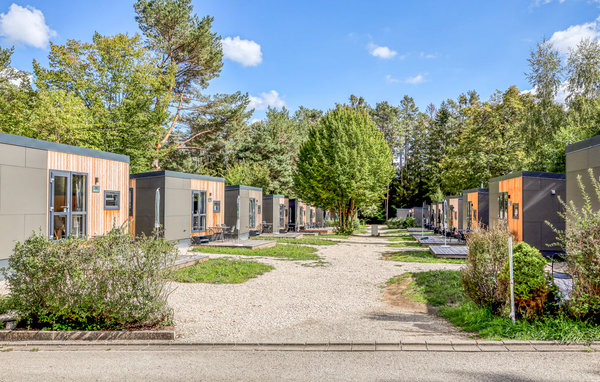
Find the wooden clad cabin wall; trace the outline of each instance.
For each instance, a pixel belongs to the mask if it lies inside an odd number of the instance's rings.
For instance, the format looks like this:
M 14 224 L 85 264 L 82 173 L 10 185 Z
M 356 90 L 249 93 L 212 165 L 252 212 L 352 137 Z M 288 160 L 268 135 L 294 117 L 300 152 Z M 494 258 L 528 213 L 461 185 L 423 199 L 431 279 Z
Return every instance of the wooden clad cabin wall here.
M 133 206 L 132 207 L 133 214 L 132 216 L 128 216 L 129 222 L 129 232 L 131 232 L 135 237 L 135 227 L 136 205 L 136 179 L 130 179 L 129 182 L 129 187 L 133 190 L 132 199 L 130 202 Z
M 472 192 L 467 194 L 467 203 L 471 203 L 472 207 L 471 212 L 471 216 L 467 218 L 471 221 L 470 227 L 475 228 L 479 223 L 479 212 L 480 214 L 479 207 L 479 193 L 477 192 Z M 476 211 L 477 217 L 478 218 L 474 218 L 473 214 L 473 210 Z
M 459 203 L 459 199 L 457 198 L 450 198 L 449 201 L 448 214 L 450 214 L 448 223 L 450 228 L 456 228 L 458 227 Z M 450 207 L 451 205 L 452 209 Z
M 254 190 L 249 190 L 249 198 L 253 198 L 256 200 L 255 213 L 256 213 L 255 224 L 253 227 L 249 226 L 249 230 L 255 230 L 259 229 L 262 225 L 263 220 L 262 218 L 263 214 L 262 199 L 262 191 Z M 260 209 L 260 213 L 258 212 L 259 210 L 258 206 L 261 205 Z
M 509 229 L 515 237 L 517 241 L 523 241 L 523 235 L 523 178 L 521 177 L 504 180 L 499 182 L 499 192 L 507 192 L 509 196 L 508 217 L 508 227 Z M 518 212 L 519 219 L 513 219 L 513 203 L 519 203 Z M 491 201 L 494 202 L 498 201 Z
M 48 151 L 48 170 L 60 170 L 65 171 L 87 173 L 87 194 L 88 200 L 87 223 L 87 230 L 88 236 L 95 236 L 102 235 L 116 227 L 120 227 L 126 223 L 128 219 L 129 179 L 129 163 L 52 151 Z M 120 201 L 119 210 L 104 210 L 104 194 L 105 190 L 120 191 Z M 100 193 L 93 193 L 91 188 L 96 185 L 100 187 Z M 99 183 L 95 184 L 95 177 L 99 178 Z M 48 210 L 46 213 L 48 221 Z M 47 193 L 47 201 L 49 196 Z
M 191 179 L 191 190 L 206 191 L 207 203 L 207 211 L 206 226 L 207 228 L 214 227 L 225 224 L 225 186 L 224 182 L 208 180 Z M 214 212 L 214 201 L 220 201 L 220 212 Z M 192 234 L 192 236 L 201 236 L 206 235 L 210 232 L 197 232 Z M 191 193 L 189 202 L 190 206 L 190 233 L 191 231 L 191 210 L 192 198 L 191 200 Z

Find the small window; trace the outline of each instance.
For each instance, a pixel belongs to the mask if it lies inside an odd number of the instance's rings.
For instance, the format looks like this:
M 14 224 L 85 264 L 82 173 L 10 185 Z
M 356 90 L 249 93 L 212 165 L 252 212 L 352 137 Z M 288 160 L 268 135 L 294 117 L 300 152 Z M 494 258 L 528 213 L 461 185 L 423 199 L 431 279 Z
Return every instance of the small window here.
M 134 192 L 133 188 L 130 188 L 129 191 L 129 216 L 132 217 L 134 216 L 134 202 L 133 198 L 134 196 Z
M 220 201 L 215 200 L 213 203 L 213 212 L 216 213 L 220 213 L 221 211 L 221 205 Z
M 106 190 L 104 194 L 104 209 L 107 210 L 119 210 L 120 200 L 120 191 L 110 191 Z
M 257 213 L 260 214 L 261 214 L 261 205 L 258 205 L 257 208 Z
M 513 219 L 519 219 L 519 203 L 513 203 Z
M 473 212 L 473 219 L 476 220 L 477 220 L 477 210 L 474 209 Z

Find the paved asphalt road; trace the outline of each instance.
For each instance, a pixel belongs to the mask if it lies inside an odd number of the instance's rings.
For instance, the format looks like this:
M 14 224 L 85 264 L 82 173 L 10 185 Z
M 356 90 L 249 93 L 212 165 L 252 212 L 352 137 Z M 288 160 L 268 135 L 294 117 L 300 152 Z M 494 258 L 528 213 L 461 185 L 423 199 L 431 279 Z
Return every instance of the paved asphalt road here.
M 42 350 L 36 352 L 22 351 L 5 351 L 0 354 L 0 381 L 187 381 L 452 381 L 600 381 L 600 352 L 580 353 L 529 353 L 407 352 L 332 352 L 250 351 L 206 351 L 157 349 L 142 351 L 101 350 L 59 351 Z

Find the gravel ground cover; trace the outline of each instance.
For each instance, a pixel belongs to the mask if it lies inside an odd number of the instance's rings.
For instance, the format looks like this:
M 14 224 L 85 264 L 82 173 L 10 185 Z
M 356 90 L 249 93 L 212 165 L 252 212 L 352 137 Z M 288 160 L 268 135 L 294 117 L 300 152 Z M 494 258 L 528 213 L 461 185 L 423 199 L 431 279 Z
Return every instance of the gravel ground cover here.
M 261 262 L 275 266 L 274 270 L 242 284 L 231 285 L 185 284 L 174 283 L 175 289 L 169 301 L 175 312 L 176 332 L 179 339 L 187 341 L 242 342 L 273 341 L 296 341 L 300 342 L 323 341 L 362 341 L 439 340 L 451 340 L 467 338 L 467 334 L 461 333 L 444 320 L 429 314 L 411 312 L 386 304 L 383 300 L 384 284 L 392 277 L 407 272 L 415 272 L 438 269 L 458 270 L 461 264 L 447 264 L 405 263 L 380 260 L 382 253 L 389 251 L 385 246 L 372 244 L 390 243 L 384 239 L 353 236 L 335 246 L 319 246 L 318 254 L 323 260 L 322 266 L 307 266 L 315 263 L 308 261 L 283 261 L 272 258 L 260 258 Z M 211 254 L 210 257 L 229 256 Z

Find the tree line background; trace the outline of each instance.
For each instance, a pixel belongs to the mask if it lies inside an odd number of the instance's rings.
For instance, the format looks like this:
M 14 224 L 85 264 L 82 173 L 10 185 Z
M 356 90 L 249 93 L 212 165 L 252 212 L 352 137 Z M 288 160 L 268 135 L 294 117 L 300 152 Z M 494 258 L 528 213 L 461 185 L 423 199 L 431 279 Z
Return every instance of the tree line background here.
M 324 111 L 301 107 L 297 111 L 269 108 L 263 121 L 250 123 L 249 94 L 209 94 L 210 81 L 220 75 L 223 56 L 220 36 L 212 30 L 211 16 L 200 18 L 194 12 L 190 0 L 139 0 L 134 5 L 141 34 L 106 36 L 95 34 L 89 42 L 69 40 L 63 45 L 50 44 L 48 68 L 33 61 L 33 73 L 25 73 L 11 67 L 12 48 L 0 48 L 0 131 L 35 138 L 129 155 L 132 173 L 162 169 L 225 177 L 228 184 L 244 184 L 261 187 L 266 192 L 294 196 L 294 175 L 299 151 L 311 128 L 321 120 Z M 485 101 L 474 90 L 420 110 L 410 96 L 405 95 L 397 106 L 385 101 L 372 105 L 359 96 L 351 95 L 346 105 L 366 111 L 383 134 L 392 152 L 396 174 L 389 188 L 389 199 L 360 212 L 364 216 L 384 218 L 386 204 L 392 217 L 395 208 L 419 205 L 424 201 L 439 201 L 446 195 L 487 184 L 489 178 L 520 170 L 565 172 L 564 145 L 600 134 L 600 44 L 594 40 L 582 40 L 565 58 L 546 41 L 541 41 L 530 51 L 526 76 L 533 90 L 524 92 L 514 86 L 498 91 Z

